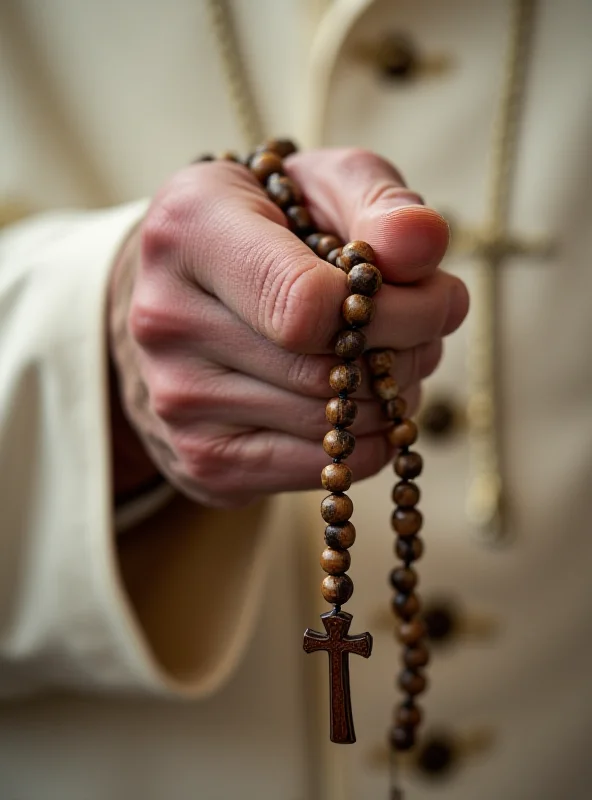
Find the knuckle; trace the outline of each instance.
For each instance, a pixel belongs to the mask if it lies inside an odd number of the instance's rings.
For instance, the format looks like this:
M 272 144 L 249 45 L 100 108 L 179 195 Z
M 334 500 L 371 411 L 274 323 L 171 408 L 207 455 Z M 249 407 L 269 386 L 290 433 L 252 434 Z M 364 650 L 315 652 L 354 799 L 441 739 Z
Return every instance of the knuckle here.
M 168 369 L 154 370 L 149 383 L 150 387 L 150 405 L 155 415 L 170 425 L 174 425 L 190 421 L 197 422 L 207 412 L 216 401 L 215 395 L 208 383 L 201 378 L 192 378 L 186 371 L 180 370 L 173 372 Z
M 164 318 L 168 315 L 163 313 L 162 309 L 150 302 L 142 301 L 134 299 L 131 304 L 128 316 L 128 329 L 133 339 L 142 347 L 149 347 L 159 343 L 162 339 L 163 332 L 167 329 L 168 320 Z

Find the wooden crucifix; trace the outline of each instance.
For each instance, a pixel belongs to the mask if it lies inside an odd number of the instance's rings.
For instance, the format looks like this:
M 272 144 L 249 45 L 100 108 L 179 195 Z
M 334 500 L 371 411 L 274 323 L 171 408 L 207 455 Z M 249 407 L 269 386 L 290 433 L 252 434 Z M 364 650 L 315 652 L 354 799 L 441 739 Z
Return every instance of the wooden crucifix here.
M 329 661 L 330 703 L 330 738 L 334 743 L 348 744 L 356 742 L 351 704 L 349 677 L 349 654 L 353 653 L 369 659 L 372 649 L 372 636 L 368 632 L 355 636 L 347 636 L 353 617 L 347 612 L 333 610 L 321 615 L 326 635 L 310 629 L 305 630 L 303 646 L 307 653 L 322 650 L 328 651 Z

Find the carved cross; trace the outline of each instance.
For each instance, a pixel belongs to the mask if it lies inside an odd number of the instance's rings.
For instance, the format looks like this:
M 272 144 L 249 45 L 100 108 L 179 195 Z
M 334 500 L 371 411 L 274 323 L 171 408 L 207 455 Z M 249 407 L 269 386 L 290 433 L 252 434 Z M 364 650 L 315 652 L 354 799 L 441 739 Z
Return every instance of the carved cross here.
M 369 659 L 372 649 L 372 637 L 368 632 L 355 636 L 347 636 L 353 616 L 345 612 L 333 610 L 321 615 L 326 635 L 310 629 L 305 630 L 303 646 L 307 653 L 322 650 L 328 651 L 329 658 L 330 702 L 331 709 L 330 722 L 330 738 L 334 743 L 347 744 L 356 742 L 352 712 L 349 679 L 349 654 L 353 653 Z

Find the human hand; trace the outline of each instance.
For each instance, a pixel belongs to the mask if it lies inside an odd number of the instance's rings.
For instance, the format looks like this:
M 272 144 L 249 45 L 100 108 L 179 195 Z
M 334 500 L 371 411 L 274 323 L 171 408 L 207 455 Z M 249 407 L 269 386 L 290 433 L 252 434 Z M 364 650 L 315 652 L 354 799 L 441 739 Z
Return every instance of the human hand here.
M 196 164 L 179 172 L 158 192 L 143 223 L 127 244 L 113 274 L 110 309 L 111 354 L 119 375 L 120 396 L 126 414 L 155 465 L 173 485 L 204 505 L 230 507 L 243 505 L 266 493 L 317 487 L 327 458 L 320 444 L 329 427 L 325 417 L 325 401 L 334 394 L 328 383 L 329 371 L 340 360 L 332 354 L 332 341 L 342 325 L 340 308 L 348 292 L 344 273 L 319 258 L 288 229 L 284 215 L 242 165 L 224 161 Z M 419 382 L 433 371 L 441 358 L 442 337 L 457 329 L 468 309 L 468 296 L 462 281 L 437 269 L 449 242 L 446 222 L 435 212 L 425 208 L 389 163 L 366 151 L 346 149 L 295 154 L 285 162 L 285 170 L 303 188 L 309 208 L 319 229 L 334 232 L 344 240 L 363 239 L 373 246 L 385 283 L 376 298 L 376 316 L 366 331 L 369 348 L 392 348 L 397 352 L 395 376 L 412 408 L 418 402 Z M 379 471 L 393 454 L 384 434 L 387 425 L 366 376 L 355 397 L 359 408 L 354 428 L 357 449 L 349 460 L 357 480 Z

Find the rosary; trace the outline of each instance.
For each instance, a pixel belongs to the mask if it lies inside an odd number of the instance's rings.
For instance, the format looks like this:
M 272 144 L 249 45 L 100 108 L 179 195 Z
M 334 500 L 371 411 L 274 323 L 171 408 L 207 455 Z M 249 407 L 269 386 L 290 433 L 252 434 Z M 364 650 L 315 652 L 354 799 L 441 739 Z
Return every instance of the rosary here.
M 285 174 L 282 160 L 297 150 L 289 140 L 268 140 L 243 162 L 265 189 L 267 194 L 285 213 L 290 229 L 320 257 L 342 270 L 350 293 L 342 305 L 344 328 L 336 335 L 334 353 L 344 361 L 331 369 L 328 380 L 336 395 L 326 404 L 326 418 L 333 427 L 324 437 L 323 448 L 332 461 L 321 472 L 322 485 L 330 494 L 321 502 L 321 514 L 325 524 L 325 546 L 319 563 L 327 574 L 321 585 L 322 596 L 333 608 L 321 616 L 325 633 L 306 629 L 303 646 L 307 653 L 322 650 L 328 652 L 330 693 L 330 739 L 337 744 L 350 744 L 356 741 L 350 695 L 348 659 L 351 653 L 368 658 L 372 650 L 371 634 L 348 635 L 353 616 L 341 609 L 353 595 L 353 582 L 347 574 L 351 560 L 349 549 L 354 543 L 357 534 L 352 523 L 353 503 L 346 493 L 354 476 L 345 461 L 355 448 L 355 437 L 349 429 L 355 423 L 357 404 L 350 396 L 360 387 L 363 372 L 356 361 L 366 352 L 366 338 L 362 329 L 372 321 L 375 309 L 373 297 L 381 288 L 382 278 L 371 246 L 361 240 L 344 244 L 334 235 L 316 231 L 309 212 L 302 204 L 302 193 L 294 181 Z M 426 634 L 426 625 L 418 616 L 420 605 L 415 589 L 419 577 L 411 565 L 422 556 L 423 542 L 417 535 L 424 519 L 416 507 L 421 494 L 414 480 L 422 471 L 422 457 L 410 448 L 418 438 L 415 422 L 405 418 L 406 404 L 391 373 L 396 355 L 392 350 L 372 350 L 365 353 L 373 389 L 391 426 L 387 434 L 390 443 L 397 449 L 394 470 L 399 479 L 392 491 L 394 506 L 391 523 L 396 534 L 395 553 L 402 563 L 390 572 L 390 582 L 395 590 L 391 608 L 400 621 L 399 638 L 403 645 L 403 667 L 397 682 L 405 697 L 395 711 L 390 737 L 391 748 L 398 751 L 411 750 L 422 713 L 414 699 L 426 689 L 426 679 L 422 671 L 430 657 L 423 640 Z M 222 158 L 237 161 L 237 157 L 227 152 Z

